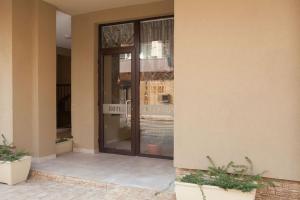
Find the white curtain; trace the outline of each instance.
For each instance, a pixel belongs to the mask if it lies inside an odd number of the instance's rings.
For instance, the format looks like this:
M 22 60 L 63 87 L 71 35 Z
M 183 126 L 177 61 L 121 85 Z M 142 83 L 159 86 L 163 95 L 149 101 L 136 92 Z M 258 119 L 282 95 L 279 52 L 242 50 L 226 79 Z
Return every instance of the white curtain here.
M 173 67 L 174 65 L 174 61 L 173 63 L 174 57 L 174 19 L 167 18 L 169 19 L 163 19 L 150 21 L 146 21 L 141 23 L 141 54 L 142 59 L 145 59 L 154 58 L 158 56 L 159 58 L 166 58 L 168 63 L 169 67 Z M 158 53 L 162 55 L 159 57 Z M 155 51 L 155 53 L 152 52 Z

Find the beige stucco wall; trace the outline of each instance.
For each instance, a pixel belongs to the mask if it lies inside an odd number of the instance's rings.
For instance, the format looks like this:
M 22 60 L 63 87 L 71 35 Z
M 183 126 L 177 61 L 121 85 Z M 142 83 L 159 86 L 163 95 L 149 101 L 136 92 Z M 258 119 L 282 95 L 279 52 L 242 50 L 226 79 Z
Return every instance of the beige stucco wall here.
M 9 0 L 1 0 L 0 3 L 0 63 L 0 121 L 0 134 L 4 134 L 7 138 L 7 139 L 11 141 L 13 136 L 13 125 L 12 121 L 13 121 L 12 87 L 12 2 Z M 3 141 L 0 139 L 0 143 Z
M 55 28 L 56 8 L 39 0 L 12 0 L 0 2 L 0 40 L 1 46 L 0 61 L 1 65 L 0 104 L 1 112 L 0 117 L 0 131 L 6 133 L 9 137 L 9 141 L 13 142 L 18 148 L 23 149 L 38 157 L 48 156 L 55 153 L 56 123 L 56 90 L 55 86 L 56 82 L 56 32 Z
M 98 80 L 97 74 L 98 72 L 98 66 L 97 62 L 98 58 L 97 54 L 98 50 L 98 24 L 108 23 L 136 19 L 167 15 L 173 14 L 173 0 L 167 0 L 162 2 L 140 5 L 101 11 L 82 15 L 74 16 L 72 19 L 72 133 L 74 137 L 75 147 L 79 149 L 98 152 L 98 86 L 97 88 Z
M 35 27 L 34 56 L 34 67 L 33 71 L 34 75 L 34 93 L 33 102 L 35 107 L 34 110 L 34 144 L 39 157 L 47 156 L 55 153 L 56 125 L 56 8 L 42 1 L 37 0 L 35 11 Z
M 32 100 L 33 90 L 33 40 L 34 26 L 33 21 L 34 17 L 33 13 L 34 9 L 34 1 L 30 0 L 30 1 L 16 0 L 12 1 L 13 9 L 12 21 L 13 25 L 12 40 L 13 46 L 12 51 L 13 65 L 13 126 L 14 130 L 13 139 L 14 144 L 23 149 L 32 152 L 33 134 L 32 124 L 33 122 L 32 116 L 33 108 Z
M 206 156 L 210 155 L 217 163 L 224 164 L 232 160 L 243 161 L 243 156 L 249 156 L 254 163 L 257 173 L 268 169 L 266 176 L 270 177 L 294 180 L 300 180 L 300 20 L 300 0 L 294 0 L 253 0 L 249 1 L 231 0 L 222 1 L 214 0 L 175 0 L 175 129 L 175 166 L 182 168 L 206 168 L 207 164 Z

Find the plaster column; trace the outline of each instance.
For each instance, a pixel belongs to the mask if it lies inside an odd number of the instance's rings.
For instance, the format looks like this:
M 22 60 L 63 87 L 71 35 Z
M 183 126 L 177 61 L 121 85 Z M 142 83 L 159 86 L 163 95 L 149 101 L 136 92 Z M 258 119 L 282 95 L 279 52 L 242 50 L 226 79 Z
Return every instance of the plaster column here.
M 0 111 L 0 134 L 4 134 L 8 140 L 12 141 L 13 135 L 13 110 L 12 105 L 13 107 L 12 100 L 12 2 L 9 0 L 1 0 L 0 3 L 0 47 L 1 45 L 0 52 Z M 0 138 L 0 145 L 2 141 Z
M 16 145 L 18 149 L 23 149 L 30 153 L 35 157 L 55 157 L 56 121 L 56 8 L 40 0 L 1 0 L 0 5 L 0 88 L 0 134 L 4 133 L 8 140 Z

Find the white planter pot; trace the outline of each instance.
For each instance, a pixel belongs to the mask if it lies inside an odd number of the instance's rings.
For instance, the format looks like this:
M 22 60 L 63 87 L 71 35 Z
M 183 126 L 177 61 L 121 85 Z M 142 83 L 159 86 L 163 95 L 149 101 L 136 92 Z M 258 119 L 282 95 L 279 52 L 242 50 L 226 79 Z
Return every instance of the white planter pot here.
M 5 183 L 9 185 L 13 185 L 24 181 L 27 180 L 31 165 L 31 156 L 26 156 L 21 159 L 16 161 L 10 162 L 3 162 L 3 164 L 0 160 L 0 181 L 1 183 Z
M 221 188 L 213 186 L 209 186 L 205 185 L 202 188 L 207 200 L 255 200 L 256 189 L 251 192 L 249 192 L 245 193 L 237 190 L 225 190 Z M 175 182 L 175 186 L 176 196 L 177 200 L 203 200 L 202 194 L 199 186 L 195 184 L 192 184 L 180 182 Z
M 71 139 L 68 140 L 63 142 L 57 143 L 56 144 L 56 154 L 58 155 L 71 152 L 73 151 L 73 140 Z

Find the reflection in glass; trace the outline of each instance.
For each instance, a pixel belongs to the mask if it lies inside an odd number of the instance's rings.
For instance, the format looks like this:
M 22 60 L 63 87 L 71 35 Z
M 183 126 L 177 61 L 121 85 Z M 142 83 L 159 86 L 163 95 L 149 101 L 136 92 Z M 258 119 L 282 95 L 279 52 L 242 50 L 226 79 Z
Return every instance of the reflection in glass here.
M 166 156 L 173 157 L 174 115 L 173 111 L 174 103 L 174 69 L 173 54 L 174 48 L 174 19 L 162 19 L 160 20 L 146 21 L 141 23 L 141 41 L 140 64 L 140 131 L 141 137 L 140 146 L 140 150 L 142 154 Z
M 109 48 L 120 47 L 133 46 L 134 44 L 134 24 L 132 23 L 125 23 L 127 24 L 122 24 L 106 26 L 102 27 L 102 48 Z
M 104 64 L 104 83 L 103 87 L 104 93 L 103 116 L 104 120 L 104 147 L 110 149 L 131 151 L 131 84 L 131 54 L 117 54 L 113 55 L 105 55 L 103 60 Z

